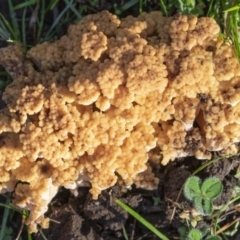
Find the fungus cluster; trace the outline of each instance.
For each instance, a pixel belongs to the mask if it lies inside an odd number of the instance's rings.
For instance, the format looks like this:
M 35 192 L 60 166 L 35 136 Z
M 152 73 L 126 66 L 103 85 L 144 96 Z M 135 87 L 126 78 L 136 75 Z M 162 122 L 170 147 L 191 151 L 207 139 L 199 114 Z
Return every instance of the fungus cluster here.
M 118 18 L 106 11 L 96 14 L 87 16 L 78 23 L 69 27 L 67 34 L 57 41 L 39 44 L 23 54 L 20 45 L 10 46 L 0 50 L 0 62 L 13 78 L 13 82 L 7 87 L 2 97 L 7 106 L 0 111 L 0 193 L 14 191 L 14 204 L 23 209 L 30 209 L 31 213 L 27 223 L 32 231 L 36 231 L 36 224 L 48 225 L 43 216 L 47 209 L 48 204 L 60 186 L 75 190 L 83 180 L 90 181 L 92 197 L 96 200 L 101 191 L 112 186 L 119 180 L 129 187 L 134 183 L 140 187 L 155 188 L 159 181 L 154 177 L 149 161 L 154 161 L 166 165 L 169 161 L 179 157 L 194 156 L 199 159 L 210 159 L 212 150 L 224 153 L 235 153 L 240 139 L 240 67 L 231 45 L 225 43 L 218 37 L 219 27 L 213 19 L 182 15 L 166 18 L 160 12 L 142 13 L 137 17 Z

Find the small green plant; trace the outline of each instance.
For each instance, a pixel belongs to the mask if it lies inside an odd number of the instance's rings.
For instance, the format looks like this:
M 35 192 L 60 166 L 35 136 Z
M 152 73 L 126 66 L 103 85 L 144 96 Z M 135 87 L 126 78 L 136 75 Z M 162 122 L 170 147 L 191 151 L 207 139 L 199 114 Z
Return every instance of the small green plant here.
M 200 0 L 199 0 L 197 4 L 195 0 L 187 0 L 183 1 L 181 0 L 177 0 L 175 4 L 179 9 L 181 13 L 186 14 L 202 15 L 203 13 L 203 9 L 205 6 L 204 2 Z
M 188 228 L 187 226 L 183 226 L 179 228 L 178 231 L 180 235 L 180 240 L 203 240 L 201 239 L 208 240 L 221 240 L 221 237 L 220 237 L 216 235 L 210 235 L 209 232 L 209 228 L 202 228 L 201 230 L 194 228 Z
M 187 199 L 188 199 L 194 202 L 194 205 L 196 209 L 204 215 L 211 215 L 213 211 L 213 205 L 212 200 L 216 198 L 221 194 L 223 187 L 223 186 L 219 179 L 214 177 L 209 178 L 202 182 L 199 177 L 194 176 L 190 176 L 187 180 L 184 186 L 184 193 Z
M 194 228 L 190 230 L 187 236 L 187 239 L 192 240 L 201 240 L 202 239 L 202 235 L 200 231 L 197 229 Z

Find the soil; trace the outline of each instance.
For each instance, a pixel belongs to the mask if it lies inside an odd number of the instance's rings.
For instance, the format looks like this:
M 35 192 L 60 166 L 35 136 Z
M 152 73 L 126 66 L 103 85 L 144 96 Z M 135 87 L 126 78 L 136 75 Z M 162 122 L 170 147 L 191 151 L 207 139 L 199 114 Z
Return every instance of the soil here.
M 178 215 L 184 211 L 190 211 L 193 207 L 191 202 L 187 201 L 182 193 L 178 199 L 179 193 L 185 181 L 196 167 L 194 166 L 203 164 L 207 161 L 200 161 L 193 158 L 187 158 L 178 160 L 165 167 L 157 168 L 155 173 L 159 176 L 161 180 L 157 190 L 149 191 L 142 189 L 138 189 L 133 186 L 132 189 L 128 190 L 118 185 L 103 192 L 97 201 L 92 200 L 88 187 L 79 187 L 77 196 L 65 189 L 61 189 L 50 205 L 47 215 L 51 220 L 50 228 L 43 231 L 48 240 L 83 239 L 102 239 L 106 240 L 125 239 L 123 229 L 124 227 L 129 239 L 159 239 L 142 225 L 130 216 L 115 203 L 115 198 L 119 199 L 134 209 L 144 218 L 156 227 L 170 239 L 179 239 L 178 228 L 186 224 L 185 220 L 180 218 Z M 233 175 L 240 162 L 238 158 L 231 159 L 222 159 L 210 165 L 198 174 L 201 179 L 207 176 L 214 176 L 222 180 L 224 186 L 224 190 L 220 197 L 213 201 L 217 209 L 229 201 L 232 197 L 233 189 L 237 182 Z M 223 215 L 229 216 L 219 225 L 223 226 L 228 222 L 230 222 L 239 217 L 240 213 L 236 211 L 231 206 Z M 212 221 L 211 217 L 203 217 L 202 221 L 199 222 L 197 227 L 210 226 Z M 231 240 L 235 240 L 239 239 L 240 232 L 238 232 L 232 237 L 228 236 L 227 239 Z M 35 240 L 42 240 L 43 238 L 39 232 L 34 237 Z M 175 208 L 175 214 L 172 213 Z
M 140 214 L 144 218 L 157 228 L 170 239 L 179 239 L 178 227 L 186 225 L 186 220 L 179 217 L 179 214 L 185 211 L 191 211 L 193 207 L 192 203 L 186 200 L 181 190 L 185 181 L 195 169 L 207 162 L 190 158 L 178 159 L 171 163 L 166 167 L 160 166 L 154 166 L 155 170 L 155 175 L 161 179 L 157 189 L 150 191 L 142 189 L 138 189 L 133 186 L 130 190 L 118 185 L 110 189 L 103 191 L 98 200 L 92 200 L 89 191 L 89 187 L 80 187 L 76 193 L 62 188 L 50 204 L 48 212 L 45 215 L 51 219 L 49 229 L 41 229 L 48 240 L 115 240 L 128 239 L 124 236 L 127 235 L 129 240 L 153 239 L 160 239 L 135 219 L 129 215 L 114 202 L 116 198 L 127 204 Z M 218 209 L 232 198 L 234 187 L 238 184 L 237 179 L 233 177 L 240 164 L 240 159 L 237 157 L 226 159 L 221 159 L 202 170 L 198 175 L 202 179 L 213 176 L 218 178 L 224 183 L 224 190 L 220 197 L 214 200 L 214 206 Z M 221 220 L 220 227 L 225 225 L 240 217 L 239 210 L 230 205 L 222 215 Z M 21 226 L 22 220 L 21 215 L 15 213 L 12 217 L 12 221 L 7 226 L 13 228 L 12 239 L 15 239 Z M 97 12 L 104 9 L 109 10 L 113 12 L 114 4 L 120 5 L 126 1 L 115 1 L 99 1 Z M 197 227 L 210 226 L 213 220 L 209 217 L 204 217 L 198 223 Z M 0 3 L 0 11 L 6 13 L 7 0 L 2 0 Z M 226 236 L 227 239 L 232 240 L 240 239 L 240 232 L 239 230 L 232 236 Z M 139 10 L 137 6 L 130 11 L 123 12 L 126 15 L 130 14 L 136 15 Z M 44 240 L 40 232 L 33 235 L 33 240 Z M 160 10 L 155 5 L 155 1 L 151 1 L 151 10 Z M 63 34 L 66 30 L 62 29 L 56 32 L 57 38 Z M 27 239 L 26 232 L 26 228 L 23 229 L 22 239 Z M 5 203 L 6 199 L 0 195 L 0 203 Z M 35 41 L 30 32 L 28 39 L 33 42 Z M 0 41 L 0 47 L 6 46 L 6 42 Z M 3 216 L 3 208 L 0 208 L 0 216 Z M 50 16 L 47 21 L 51 22 L 54 16 Z M 22 1 L 14 0 L 15 5 Z M 44 27 L 48 28 L 48 22 L 46 22 Z M 85 3 L 88 1 L 77 1 L 76 2 Z

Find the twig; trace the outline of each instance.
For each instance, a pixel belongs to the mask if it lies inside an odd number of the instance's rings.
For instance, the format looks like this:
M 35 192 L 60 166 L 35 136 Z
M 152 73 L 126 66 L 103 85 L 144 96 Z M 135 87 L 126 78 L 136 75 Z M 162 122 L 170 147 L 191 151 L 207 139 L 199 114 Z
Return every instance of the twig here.
M 62 222 L 49 218 L 50 221 L 55 223 L 60 224 Z
M 240 208 L 236 206 L 233 206 L 233 207 L 236 211 L 240 212 Z
M 165 197 L 165 201 L 166 200 L 174 204 L 175 205 L 177 206 L 175 207 L 181 208 L 180 204 L 177 202 L 176 202 L 169 198 Z
M 240 221 L 240 217 L 236 219 L 230 223 L 228 223 L 219 229 L 216 233 L 216 235 L 217 235 L 223 232 L 237 222 Z
M 176 210 L 176 208 L 180 206 L 178 202 L 182 192 L 184 185 L 185 184 L 183 184 L 177 196 L 176 202 L 174 202 L 175 204 L 175 206 L 174 206 L 172 214 L 170 220 L 170 224 L 171 224 L 175 214 Z

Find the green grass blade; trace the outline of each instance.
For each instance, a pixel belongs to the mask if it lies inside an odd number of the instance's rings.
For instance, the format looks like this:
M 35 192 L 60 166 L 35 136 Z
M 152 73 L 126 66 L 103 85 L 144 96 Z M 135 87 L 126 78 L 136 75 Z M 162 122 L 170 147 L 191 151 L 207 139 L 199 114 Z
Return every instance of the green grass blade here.
M 236 10 L 229 13 L 229 19 L 228 24 L 227 35 L 229 35 L 232 40 L 234 47 L 236 55 L 240 61 L 240 42 L 239 44 L 240 39 L 239 36 L 238 23 L 239 25 L 238 20 L 239 16 L 238 15 L 238 10 L 237 12 Z
M 12 10 L 18 10 L 19 9 L 28 7 L 37 3 L 38 0 L 29 0 L 22 3 L 18 4 L 12 8 L 14 9 Z
M 28 230 L 27 234 L 28 240 L 32 240 L 32 236 L 29 232 Z M 45 240 L 44 237 L 43 239 Z
M 139 13 L 142 13 L 143 9 L 143 0 L 140 0 L 139 3 Z
M 0 24 L 3 24 L 4 23 L 11 35 L 14 39 L 15 41 L 17 38 L 17 36 L 14 30 L 11 26 L 11 25 L 4 16 L 0 13 L 0 22 L 3 22 Z
M 165 4 L 163 0 L 159 0 L 159 5 L 160 3 L 161 10 L 163 14 L 163 15 L 168 17 L 168 12 Z
M 147 221 L 141 216 L 131 208 L 125 204 L 121 201 L 117 199 L 114 201 L 122 208 L 135 218 L 137 220 L 140 222 L 152 232 L 161 239 L 164 240 L 170 240 L 167 237 L 158 230 L 151 224 Z
M 3 240 L 4 239 L 4 235 L 5 231 L 8 218 L 10 209 L 6 207 L 4 208 L 4 212 L 2 220 L 0 235 L 0 240 Z M 8 205 L 10 203 L 10 199 L 8 197 L 5 204 Z
M 2 28 L 0 26 L 0 37 L 1 37 L 5 40 L 6 40 L 10 39 L 10 35 L 8 31 L 6 31 Z
M 44 26 L 45 12 L 46 14 L 45 7 L 45 0 L 40 1 L 42 2 L 41 5 L 41 13 L 40 20 L 38 26 L 37 36 L 36 41 L 39 42 L 41 34 L 42 34 L 43 24 Z
M 213 0 L 211 0 L 209 4 L 208 10 L 206 15 L 209 17 L 213 16 L 214 13 L 213 8 Z
M 229 12 L 233 11 L 238 10 L 240 9 L 240 4 L 239 6 L 235 6 L 226 10 L 223 11 L 225 12 Z
M 76 16 L 78 18 L 75 20 L 79 20 L 83 18 L 83 17 L 77 9 L 72 5 L 71 4 L 70 9 Z M 68 1 L 70 0 L 64 0 L 65 3 L 68 4 Z
M 23 12 L 22 21 L 22 43 L 24 44 L 24 48 L 26 48 L 27 43 L 26 38 L 26 12 L 27 8 L 28 7 L 24 8 Z
M 46 12 L 50 10 L 54 10 L 52 9 L 58 4 L 59 0 L 51 0 L 45 11 Z
M 123 232 L 123 236 L 125 240 L 129 240 L 126 230 L 124 224 L 122 227 Z
M 121 11 L 123 12 L 127 10 L 133 6 L 138 3 L 139 0 L 129 0 L 131 1 L 127 1 L 126 3 L 121 6 Z
M 219 158 L 215 158 L 212 160 L 208 161 L 203 165 L 201 166 L 197 169 L 191 174 L 192 176 L 195 175 L 201 171 L 208 166 L 216 162 L 227 158 L 240 156 L 240 153 L 238 153 L 236 154 L 226 155 L 218 157 Z
M 7 40 L 8 38 L 9 40 L 11 36 L 9 32 L 6 27 L 6 26 L 0 16 L 0 35 L 3 39 Z
M 16 40 L 20 41 L 20 33 L 19 28 L 15 14 L 14 8 L 12 2 L 12 0 L 8 0 L 8 4 L 11 18 L 12 20 L 12 24 L 16 37 L 14 40 Z
M 44 40 L 48 40 L 50 37 L 52 33 L 54 28 L 58 25 L 60 20 L 68 9 L 70 8 L 73 2 L 73 0 L 71 0 L 62 11 L 55 20 L 53 24 L 52 24 L 50 28 L 46 34 Z
M 0 203 L 0 206 L 3 207 L 11 209 L 21 214 L 22 214 L 22 211 L 19 210 L 11 206 L 6 204 Z

